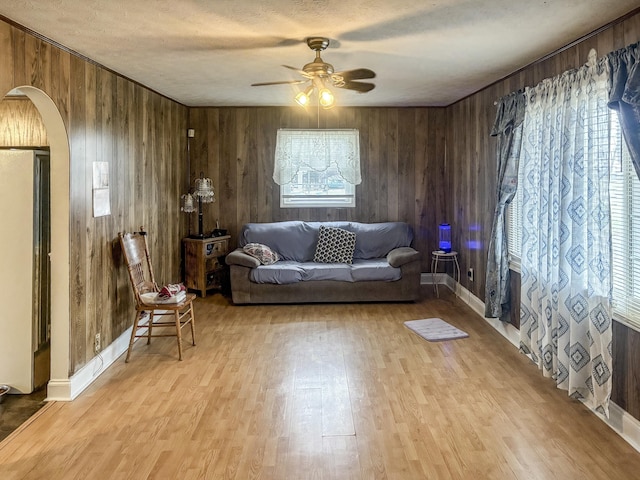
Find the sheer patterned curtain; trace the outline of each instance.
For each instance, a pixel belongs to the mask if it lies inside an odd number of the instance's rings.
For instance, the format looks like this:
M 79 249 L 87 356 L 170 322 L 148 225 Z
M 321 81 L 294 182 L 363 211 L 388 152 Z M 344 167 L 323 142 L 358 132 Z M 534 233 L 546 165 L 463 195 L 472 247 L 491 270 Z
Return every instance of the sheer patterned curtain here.
M 497 161 L 497 169 L 498 181 L 494 218 L 488 251 L 485 293 L 485 317 L 492 318 L 500 318 L 504 321 L 509 321 L 508 315 L 510 304 L 508 244 L 505 226 L 505 209 L 515 195 L 518 179 L 518 163 L 522 139 L 522 124 L 524 117 L 525 97 L 523 91 L 518 91 L 499 100 L 495 123 L 491 135 L 498 138 Z
M 608 73 L 605 60 L 542 82 L 535 87 L 526 89 L 527 106 L 523 126 L 523 141 L 520 161 L 524 179 L 523 192 L 522 286 L 520 344 L 521 350 L 529 355 L 547 377 L 553 378 L 559 388 L 567 390 L 569 395 L 583 400 L 587 406 L 608 415 L 612 365 L 611 348 L 612 334 L 611 303 L 608 136 Z

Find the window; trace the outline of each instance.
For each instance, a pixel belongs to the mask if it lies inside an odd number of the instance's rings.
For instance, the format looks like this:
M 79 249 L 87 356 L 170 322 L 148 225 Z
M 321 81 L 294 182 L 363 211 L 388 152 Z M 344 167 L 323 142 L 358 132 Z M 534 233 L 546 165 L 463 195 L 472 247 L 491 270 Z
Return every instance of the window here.
M 324 172 L 318 172 L 306 167 L 301 167 L 298 171 L 294 180 L 289 183 L 280 186 L 280 206 L 284 208 L 289 207 L 293 208 L 298 207 L 355 207 L 355 186 L 343 179 L 336 168 L 331 168 Z
M 337 207 L 355 207 L 355 185 L 361 183 L 359 149 L 359 131 L 354 129 L 317 129 L 309 130 L 279 129 L 277 136 L 273 179 L 280 187 L 280 206 L 284 208 Z
M 640 328 L 640 182 L 633 167 L 629 152 L 623 139 L 617 113 L 612 112 L 611 117 L 610 152 L 611 171 L 610 190 L 611 214 L 613 307 L 615 315 L 620 317 L 628 323 Z
M 611 166 L 610 189 L 612 252 L 612 295 L 614 316 L 626 323 L 640 329 L 640 181 L 635 171 L 626 145 L 624 141 L 616 112 L 611 111 L 609 117 L 610 126 L 609 143 L 609 151 Z M 522 189 L 518 188 L 516 195 L 507 209 L 506 220 L 510 265 L 512 269 L 519 271 L 522 236 Z M 522 186 L 522 171 L 520 169 L 517 182 Z

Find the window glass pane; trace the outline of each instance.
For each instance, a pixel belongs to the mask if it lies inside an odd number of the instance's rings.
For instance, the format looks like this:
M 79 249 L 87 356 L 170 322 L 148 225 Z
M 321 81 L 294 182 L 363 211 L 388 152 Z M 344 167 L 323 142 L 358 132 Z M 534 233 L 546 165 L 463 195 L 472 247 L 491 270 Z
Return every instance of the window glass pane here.
M 624 318 L 627 322 L 640 327 L 640 182 L 633 167 L 630 156 L 622 135 L 617 113 L 611 113 L 610 150 L 611 173 L 610 184 L 612 243 L 612 268 L 613 306 L 615 314 Z
M 299 208 L 318 207 L 355 207 L 355 186 L 349 183 L 341 177 L 337 169 L 331 168 L 323 172 L 314 171 L 308 168 L 300 168 L 296 176 L 292 182 L 281 186 L 281 207 Z

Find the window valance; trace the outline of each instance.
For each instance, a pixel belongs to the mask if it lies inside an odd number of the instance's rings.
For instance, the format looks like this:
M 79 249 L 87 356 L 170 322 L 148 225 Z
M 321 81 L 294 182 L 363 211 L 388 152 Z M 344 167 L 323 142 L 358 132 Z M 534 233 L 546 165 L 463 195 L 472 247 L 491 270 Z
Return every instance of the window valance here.
M 361 184 L 359 140 L 359 131 L 355 129 L 279 129 L 277 135 L 273 179 L 278 185 L 285 185 L 292 182 L 296 177 L 300 169 L 307 169 L 319 172 L 325 172 L 331 168 L 335 168 L 340 176 L 347 182 L 353 185 Z

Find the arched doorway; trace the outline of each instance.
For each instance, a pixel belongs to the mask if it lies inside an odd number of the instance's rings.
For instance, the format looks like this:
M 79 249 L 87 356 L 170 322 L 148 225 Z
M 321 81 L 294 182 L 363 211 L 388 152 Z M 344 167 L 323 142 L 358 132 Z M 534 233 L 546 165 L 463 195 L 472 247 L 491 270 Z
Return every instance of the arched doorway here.
M 51 372 L 47 390 L 47 400 L 71 400 L 72 396 L 69 372 L 70 328 L 69 305 L 70 286 L 69 263 L 69 201 L 70 151 L 67 133 L 61 116 L 55 104 L 49 96 L 40 89 L 30 86 L 21 86 L 15 89 L 28 97 L 38 110 L 46 129 L 50 147 L 51 159 L 50 174 L 51 248 L 50 258 L 51 280 Z

